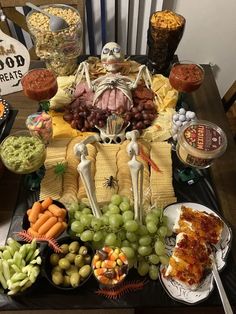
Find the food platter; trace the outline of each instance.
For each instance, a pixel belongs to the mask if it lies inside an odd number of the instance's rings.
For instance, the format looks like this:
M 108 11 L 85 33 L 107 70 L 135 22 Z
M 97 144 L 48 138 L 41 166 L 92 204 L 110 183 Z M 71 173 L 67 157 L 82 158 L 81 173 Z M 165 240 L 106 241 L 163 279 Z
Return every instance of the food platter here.
M 188 207 L 190 207 L 200 212 L 205 212 L 209 214 L 213 214 L 217 216 L 222 219 L 223 223 L 223 228 L 221 238 L 218 243 L 214 246 L 215 250 L 215 257 L 218 270 L 221 271 L 225 267 L 226 263 L 227 256 L 229 252 L 231 245 L 232 236 L 232 232 L 230 228 L 218 214 L 209 208 L 201 204 L 188 202 L 178 203 L 172 204 L 168 206 L 164 209 L 164 213 L 168 218 L 168 224 L 170 229 L 173 230 L 174 225 L 178 218 L 180 213 L 180 209 L 182 205 Z M 192 290 L 188 289 L 183 285 L 181 283 L 171 279 L 166 278 L 163 274 L 164 267 L 162 265 L 159 278 L 162 285 L 170 297 L 179 302 L 187 304 L 195 304 L 204 301 L 210 295 L 214 288 L 213 281 L 213 277 L 212 272 L 208 273 L 200 285 L 196 290 Z M 169 255 L 171 255 L 175 244 L 175 235 L 171 236 L 173 237 L 166 238 L 166 248 Z

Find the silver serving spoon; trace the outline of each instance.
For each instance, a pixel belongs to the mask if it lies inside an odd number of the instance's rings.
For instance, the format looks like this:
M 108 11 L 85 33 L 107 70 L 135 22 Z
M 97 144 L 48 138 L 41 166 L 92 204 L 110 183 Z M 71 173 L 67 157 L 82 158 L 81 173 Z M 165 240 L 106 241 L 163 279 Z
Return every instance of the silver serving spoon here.
M 212 261 L 212 270 L 213 276 L 217 286 L 222 303 L 224 310 L 226 314 L 233 314 L 233 311 L 230 304 L 225 291 L 220 277 L 218 271 L 215 259 L 215 258 L 213 251 L 211 255 Z
M 52 15 L 46 12 L 40 8 L 29 2 L 26 2 L 26 5 L 31 8 L 49 17 L 50 19 L 50 28 L 52 32 L 56 32 L 64 29 L 69 27 L 68 23 L 62 18 L 54 15 Z

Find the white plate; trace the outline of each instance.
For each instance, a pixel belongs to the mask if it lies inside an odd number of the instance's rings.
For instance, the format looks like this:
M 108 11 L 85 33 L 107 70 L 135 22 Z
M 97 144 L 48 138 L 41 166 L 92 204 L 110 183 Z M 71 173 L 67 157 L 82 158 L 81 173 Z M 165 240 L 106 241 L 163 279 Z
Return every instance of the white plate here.
M 164 213 L 168 218 L 168 227 L 172 230 L 175 223 L 179 217 L 181 206 L 183 205 L 199 211 L 213 214 L 221 218 L 224 224 L 220 241 L 215 246 L 216 251 L 215 256 L 216 261 L 218 270 L 222 270 L 226 263 L 226 259 L 230 248 L 232 235 L 232 231 L 231 230 L 220 216 L 215 212 L 207 207 L 197 203 L 184 202 L 186 203 L 176 203 L 168 206 L 164 209 Z M 213 277 L 212 272 L 205 278 L 200 286 L 195 290 L 190 290 L 185 287 L 178 282 L 174 280 L 168 279 L 163 276 L 162 271 L 160 271 L 160 280 L 164 288 L 169 295 L 174 299 L 180 302 L 190 304 L 195 304 L 204 301 L 209 295 L 212 291 L 214 287 L 213 282 Z M 171 256 L 175 243 L 175 236 L 166 239 L 166 244 L 167 254 Z

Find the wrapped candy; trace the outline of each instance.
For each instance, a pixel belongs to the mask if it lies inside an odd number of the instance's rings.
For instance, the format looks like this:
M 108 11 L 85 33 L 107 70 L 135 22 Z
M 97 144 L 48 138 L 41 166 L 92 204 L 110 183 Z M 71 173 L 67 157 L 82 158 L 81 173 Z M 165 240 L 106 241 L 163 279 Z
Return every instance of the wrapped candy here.
M 28 116 L 27 120 L 26 121 L 26 125 L 30 132 L 32 136 L 38 136 L 41 138 L 45 145 L 47 145 L 50 141 L 51 140 L 53 135 L 52 122 L 51 116 L 45 112 L 39 112 Z

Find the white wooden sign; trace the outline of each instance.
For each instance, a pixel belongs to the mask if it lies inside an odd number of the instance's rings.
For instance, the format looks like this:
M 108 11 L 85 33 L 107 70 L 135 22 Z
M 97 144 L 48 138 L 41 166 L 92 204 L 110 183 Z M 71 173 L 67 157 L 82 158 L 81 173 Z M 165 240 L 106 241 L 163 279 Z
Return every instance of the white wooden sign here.
M 22 86 L 20 81 L 23 75 L 29 70 L 30 60 L 30 56 L 28 51 L 25 46 L 15 39 L 7 35 L 0 30 L 0 84 L 1 94 L 4 95 L 22 90 Z

